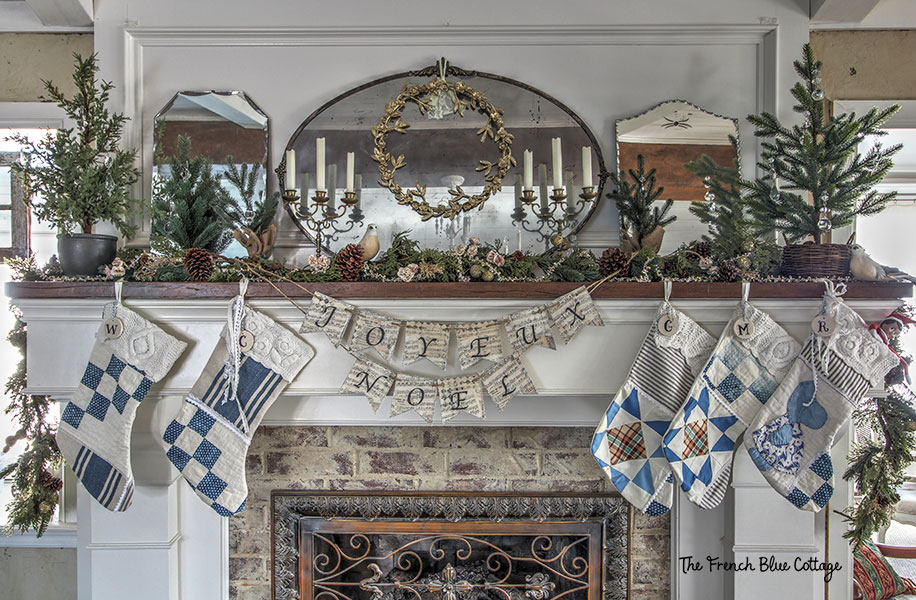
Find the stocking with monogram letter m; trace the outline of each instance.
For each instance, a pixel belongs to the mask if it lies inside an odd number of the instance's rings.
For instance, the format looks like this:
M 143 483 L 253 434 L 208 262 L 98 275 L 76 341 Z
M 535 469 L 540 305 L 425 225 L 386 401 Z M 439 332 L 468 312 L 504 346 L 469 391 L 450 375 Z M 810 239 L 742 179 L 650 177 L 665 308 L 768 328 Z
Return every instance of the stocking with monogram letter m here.
M 716 507 L 723 499 L 729 483 L 736 442 L 751 421 L 769 400 L 799 352 L 800 345 L 768 315 L 742 300 L 739 304 L 732 319 L 727 325 L 703 370 L 692 386 L 685 403 L 676 414 L 664 439 L 665 451 L 674 473 L 688 499 L 706 510 Z
M 799 356 L 767 404 L 750 424 L 743 441 L 754 463 L 773 488 L 798 508 L 816 512 L 825 506 L 833 494 L 833 465 L 829 453 L 837 434 L 845 424 L 854 407 L 871 387 L 882 387 L 885 374 L 899 362 L 897 356 L 882 342 L 871 334 L 862 319 L 829 290 L 821 311 L 812 325 L 813 332 L 804 345 Z
M 144 400 L 152 384 L 163 378 L 187 346 L 119 302 L 106 305 L 103 311 L 104 322 L 96 334 L 96 340 L 87 366 L 73 398 L 64 408 L 57 434 L 57 443 L 63 456 L 85 488 L 104 507 L 113 511 L 124 511 L 131 505 L 134 484 L 129 453 L 131 428 L 140 402 Z
M 642 345 L 627 376 L 593 435 L 591 450 L 596 460 L 617 490 L 640 511 L 650 515 L 663 515 L 670 510 L 673 500 L 673 480 L 662 443 L 662 439 L 676 410 L 681 404 L 716 340 L 688 317 L 665 302 L 659 307 L 656 319 Z
M 243 300 L 245 284 L 243 280 L 242 291 L 232 304 L 230 323 L 225 328 L 201 375 L 186 398 L 178 414 L 165 430 L 163 438 L 167 445 L 167 456 L 200 498 L 222 516 L 230 516 L 243 510 L 248 494 L 245 473 L 245 460 L 251 438 L 270 406 L 314 355 L 313 349 L 302 339 L 265 315 L 246 307 Z

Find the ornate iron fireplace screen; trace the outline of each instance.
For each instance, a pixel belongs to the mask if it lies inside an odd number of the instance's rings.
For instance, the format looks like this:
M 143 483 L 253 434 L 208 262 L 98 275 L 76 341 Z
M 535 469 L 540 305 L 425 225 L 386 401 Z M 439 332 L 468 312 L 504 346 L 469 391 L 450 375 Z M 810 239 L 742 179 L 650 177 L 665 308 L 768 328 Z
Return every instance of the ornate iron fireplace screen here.
M 320 600 L 612 600 L 628 598 L 630 512 L 620 497 L 544 496 L 486 496 L 373 494 L 357 496 L 277 491 L 272 494 L 273 565 L 273 597 L 281 599 Z

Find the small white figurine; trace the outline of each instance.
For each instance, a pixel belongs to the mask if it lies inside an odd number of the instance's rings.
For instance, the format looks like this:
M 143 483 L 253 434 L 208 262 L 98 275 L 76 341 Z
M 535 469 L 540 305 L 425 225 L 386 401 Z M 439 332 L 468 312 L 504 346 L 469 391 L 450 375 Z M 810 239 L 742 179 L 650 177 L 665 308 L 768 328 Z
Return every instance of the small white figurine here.
M 367 225 L 367 230 L 362 240 L 357 244 L 363 248 L 364 260 L 368 261 L 374 258 L 379 252 L 380 247 L 378 237 L 376 224 L 372 223 Z
M 852 251 L 852 255 L 850 261 L 850 273 L 855 279 L 867 281 L 898 280 L 907 280 L 916 283 L 916 279 L 894 267 L 885 266 L 878 263 L 867 254 L 862 246 L 853 243 L 850 247 Z

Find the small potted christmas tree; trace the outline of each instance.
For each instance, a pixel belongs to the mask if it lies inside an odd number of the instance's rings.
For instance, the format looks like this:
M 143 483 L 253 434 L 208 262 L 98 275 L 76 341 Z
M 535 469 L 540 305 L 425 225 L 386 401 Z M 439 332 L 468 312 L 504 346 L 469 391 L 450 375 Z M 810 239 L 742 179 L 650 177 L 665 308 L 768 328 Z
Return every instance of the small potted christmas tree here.
M 785 126 L 772 114 L 749 115 L 748 120 L 756 127 L 755 135 L 762 138 L 762 161 L 757 165 L 766 173 L 766 177 L 740 181 L 757 234 L 781 233 L 787 244 L 783 254 L 782 274 L 797 276 L 844 276 L 848 274 L 850 251 L 848 246 L 828 243 L 831 230 L 852 224 L 857 216 L 878 213 L 896 196 L 896 192 L 880 193 L 874 188 L 893 166 L 891 158 L 900 148 L 898 144 L 885 149 L 878 143 L 863 155 L 856 150 L 866 136 L 878 136 L 886 134 L 880 128 L 900 107 L 893 106 L 880 110 L 876 108 L 858 118 L 855 113 L 825 118 L 825 94 L 819 86 L 821 62 L 816 60 L 810 45 L 805 44 L 802 60 L 793 62 L 800 79 L 790 91 L 797 103 L 793 109 L 805 117 L 802 125 Z
M 111 262 L 115 257 L 118 240 L 116 236 L 92 233 L 94 226 L 101 221 L 110 221 L 125 237 L 132 237 L 137 227 L 129 222 L 130 211 L 138 204 L 130 197 L 130 186 L 138 180 L 139 172 L 134 165 L 137 151 L 120 149 L 121 133 L 127 118 L 120 114 L 111 114 L 106 106 L 113 83 L 96 79 L 98 68 L 96 54 L 85 59 L 74 53 L 75 67 L 73 78 L 77 92 L 69 98 L 50 81 L 43 81 L 48 97 L 60 107 L 75 126 L 51 132 L 39 142 L 33 142 L 19 134 L 10 138 L 23 146 L 23 160 L 11 168 L 23 176 L 26 200 L 38 220 L 50 223 L 59 230 L 58 249 L 61 266 L 67 276 L 97 275 L 100 266 Z
M 656 187 L 656 169 L 645 170 L 644 156 L 640 154 L 637 158 L 637 170 L 629 169 L 627 173 L 623 172 L 610 174 L 609 179 L 614 189 L 606 196 L 614 200 L 619 213 L 622 239 L 621 248 L 627 255 L 648 248 L 658 251 L 662 244 L 665 226 L 676 220 L 676 217 L 667 215 L 673 204 L 673 199 L 669 198 L 659 207 L 654 204 L 663 192 L 665 187 Z

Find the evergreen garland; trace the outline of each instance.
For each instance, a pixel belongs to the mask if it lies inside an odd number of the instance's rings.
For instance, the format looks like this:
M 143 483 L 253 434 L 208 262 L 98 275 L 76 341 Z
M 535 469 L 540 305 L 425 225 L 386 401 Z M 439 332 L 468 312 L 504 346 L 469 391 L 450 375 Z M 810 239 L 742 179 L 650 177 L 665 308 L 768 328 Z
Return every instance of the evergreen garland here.
M 39 222 L 49 222 L 62 233 L 69 233 L 78 227 L 82 233 L 91 233 L 94 225 L 100 221 L 110 221 L 124 236 L 131 237 L 138 228 L 128 221 L 131 212 L 141 205 L 131 198 L 129 186 L 138 181 L 140 173 L 135 166 L 136 151 L 120 149 L 120 140 L 123 127 L 128 119 L 119 113 L 111 114 L 106 106 L 113 83 L 95 79 L 99 69 L 95 53 L 84 59 L 74 52 L 75 67 L 73 78 L 77 92 L 72 98 L 67 98 L 61 90 L 50 81 L 42 80 L 50 101 L 54 101 L 75 124 L 73 128 L 57 129 L 36 144 L 20 133 L 9 138 L 21 145 L 25 161 L 13 164 L 10 168 L 23 176 L 26 200 Z
M 790 91 L 796 102 L 793 109 L 806 117 L 802 125 L 785 126 L 772 114 L 749 115 L 748 119 L 756 128 L 754 134 L 762 139 L 762 161 L 757 165 L 771 177 L 740 181 L 747 192 L 747 198 L 757 234 L 782 233 L 790 243 L 810 237 L 818 244 L 833 229 L 851 224 L 857 215 L 870 215 L 881 211 L 887 202 L 896 196 L 896 192 L 878 193 L 874 188 L 893 166 L 891 158 L 902 146 L 896 145 L 886 149 L 877 144 L 863 156 L 856 151 L 857 145 L 867 136 L 885 135 L 880 128 L 900 107 L 895 105 L 881 110 L 874 108 L 862 117 L 844 114 L 826 119 L 824 92 L 819 88 L 821 63 L 815 59 L 811 45 L 804 44 L 802 60 L 793 62 L 800 79 Z
M 9 521 L 4 531 L 8 535 L 17 530 L 23 533 L 34 529 L 39 537 L 43 535 L 53 515 L 58 502 L 62 481 L 55 475 L 63 465 L 62 457 L 56 443 L 55 429 L 46 422 L 52 399 L 48 396 L 27 395 L 23 391 L 26 386 L 25 348 L 26 344 L 26 326 L 16 309 L 11 307 L 17 319 L 7 339 L 22 354 L 16 370 L 6 383 L 5 390 L 10 403 L 4 411 L 20 424 L 15 434 L 6 438 L 2 452 L 7 453 L 21 440 L 27 440 L 26 449 L 17 460 L 0 470 L 0 479 L 11 477 L 13 498 L 7 506 Z
M 629 169 L 628 173 L 632 183 L 627 178 L 627 174 L 623 172 L 609 174 L 609 180 L 615 189 L 606 195 L 615 201 L 619 214 L 622 232 L 629 240 L 635 251 L 641 249 L 645 238 L 659 227 L 663 227 L 677 219 L 675 216 L 666 216 L 673 205 L 673 198 L 666 199 L 662 207 L 652 206 L 664 190 L 664 186 L 656 188 L 656 168 L 645 171 L 644 157 L 640 153 L 637 157 L 637 170 Z
M 213 176 L 211 163 L 205 156 L 191 156 L 191 139 L 183 135 L 178 135 L 177 154 L 163 160 L 157 159 L 157 163 L 169 166 L 169 175 L 154 182 L 153 199 L 152 244 L 155 250 L 169 254 L 179 254 L 190 248 L 201 248 L 215 254 L 222 252 L 233 241 L 226 210 L 231 199 L 217 177 Z

